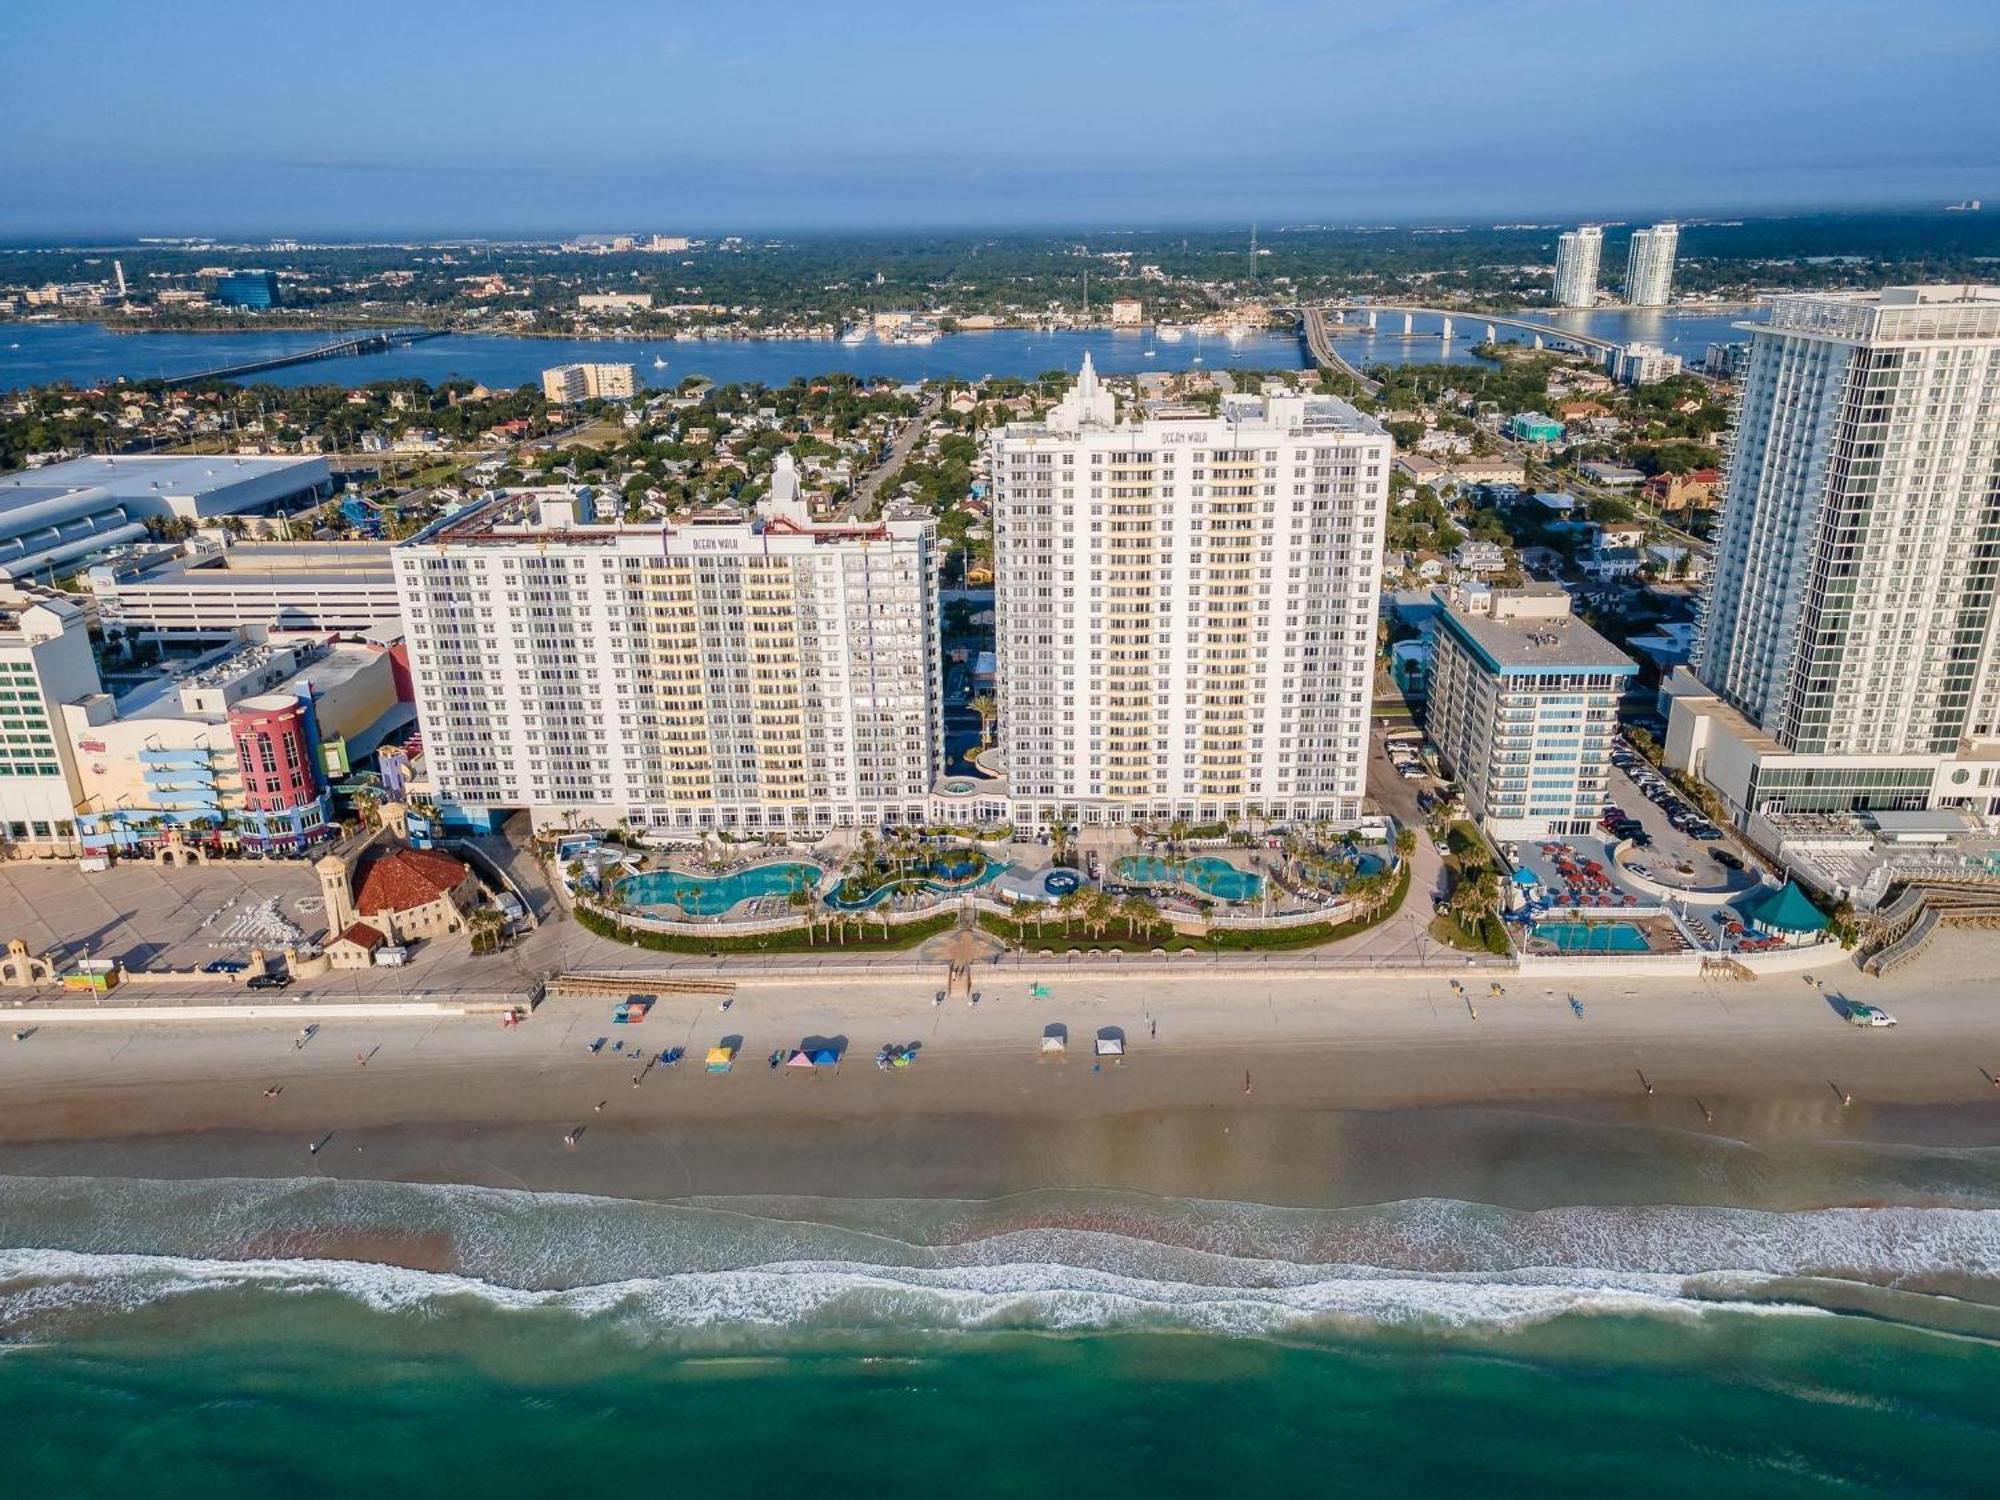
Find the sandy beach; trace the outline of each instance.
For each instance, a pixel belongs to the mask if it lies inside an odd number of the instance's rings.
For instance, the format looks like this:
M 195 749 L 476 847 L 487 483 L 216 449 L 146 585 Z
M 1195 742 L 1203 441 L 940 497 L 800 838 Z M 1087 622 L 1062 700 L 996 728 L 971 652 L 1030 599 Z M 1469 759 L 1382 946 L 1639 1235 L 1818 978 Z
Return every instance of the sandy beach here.
M 1784 1192 L 1805 1202 L 1850 1200 L 1835 1165 L 1844 1150 L 2000 1145 L 2000 1025 L 1994 1018 L 1996 945 L 1955 934 L 1913 972 L 1882 982 L 1830 965 L 1822 991 L 1796 977 L 1747 983 L 1579 983 L 1580 1018 L 1565 991 L 1538 981 L 1453 993 L 1446 979 L 1267 979 L 1081 975 L 1038 1000 L 1020 984 L 936 1007 L 930 983 L 746 985 L 726 1015 L 710 999 L 665 999 L 642 1027 L 611 1026 L 608 1002 L 553 1001 L 512 1031 L 491 1020 L 328 1021 L 307 1041 L 290 1025 L 48 1025 L 0 1046 L 0 1173 L 159 1177 L 322 1175 L 592 1192 L 631 1198 L 754 1193 L 973 1198 L 1066 1185 L 1324 1206 L 1428 1193 L 1529 1206 L 1564 1200 L 1587 1158 L 1592 1201 L 1672 1201 L 1675 1142 L 1741 1141 L 1801 1158 Z M 770 1069 L 766 1056 L 809 1037 L 830 1039 L 845 1055 L 839 1069 Z M 1892 1030 L 1861 1030 L 1842 1020 L 1829 994 L 1884 1004 L 1902 1021 Z M 588 1047 L 599 1036 L 645 1051 L 689 1049 L 675 1069 Z M 878 1045 L 920 1041 L 916 1066 L 886 1074 L 872 1065 Z M 725 1035 L 742 1039 L 732 1074 L 704 1075 L 702 1053 Z M 1091 1042 L 1104 1027 L 1123 1032 L 1126 1057 L 1097 1062 Z M 1050 1023 L 1068 1027 L 1068 1053 L 1052 1059 L 1038 1049 Z M 1728 1201 L 1730 1186 L 1707 1181 L 1700 1201 Z M 1770 1202 L 1768 1180 L 1746 1195 Z

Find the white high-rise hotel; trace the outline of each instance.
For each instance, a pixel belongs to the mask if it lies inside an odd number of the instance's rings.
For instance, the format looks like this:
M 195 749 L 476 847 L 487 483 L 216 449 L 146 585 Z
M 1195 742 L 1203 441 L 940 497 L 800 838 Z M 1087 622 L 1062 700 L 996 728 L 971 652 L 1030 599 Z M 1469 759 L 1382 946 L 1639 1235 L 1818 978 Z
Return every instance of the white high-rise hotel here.
M 1224 397 L 1220 410 L 1155 404 L 1123 423 L 1086 357 L 1078 384 L 1041 423 L 1010 425 L 992 437 L 1002 738 L 1010 804 L 1020 824 L 1265 817 L 1354 820 L 1362 810 L 1382 536 L 1392 445 L 1381 426 L 1342 401 L 1285 394 Z
M 1668 754 L 1677 764 L 1699 768 L 1741 813 L 1951 805 L 2000 816 L 2000 626 L 1995 596 L 2000 577 L 2000 288 L 1980 286 L 1897 287 L 1873 294 L 1779 297 L 1768 322 L 1753 325 L 1717 557 L 1691 675 L 1677 673 Z
M 815 526 L 798 500 L 787 454 L 756 520 L 730 516 L 648 526 L 596 521 L 586 492 L 544 491 L 509 496 L 444 521 L 395 550 L 396 569 L 433 792 L 441 805 L 473 822 L 527 808 L 538 825 L 610 826 L 624 819 L 653 830 L 818 830 L 840 824 L 922 821 L 942 764 L 935 521 L 926 515 L 850 526 Z
M 1595 302 L 1602 248 L 1602 228 L 1593 224 L 1559 234 L 1557 259 L 1551 301 L 1557 307 L 1590 308 Z
M 1625 300 L 1629 305 L 1641 307 L 1664 306 L 1670 301 L 1672 281 L 1677 250 L 1678 224 L 1667 222 L 1634 232 L 1629 245 L 1625 281 Z

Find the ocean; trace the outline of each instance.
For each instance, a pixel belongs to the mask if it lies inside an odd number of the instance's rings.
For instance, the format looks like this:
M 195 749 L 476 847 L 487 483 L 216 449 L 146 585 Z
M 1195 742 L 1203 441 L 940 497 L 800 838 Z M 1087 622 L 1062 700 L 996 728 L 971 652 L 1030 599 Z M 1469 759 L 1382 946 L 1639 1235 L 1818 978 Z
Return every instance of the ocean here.
M 1646 1204 L 1515 1209 L 1437 1198 L 1341 1208 L 1288 1208 L 1121 1192 L 1050 1190 L 980 1201 L 726 1196 L 661 1203 L 492 1188 L 332 1181 L 0 1177 L 0 1470 L 8 1497 L 625 1493 L 1011 1496 L 1412 1494 L 1745 1496 L 1986 1494 L 2000 1454 L 2000 1230 L 1990 1149 L 1892 1152 L 1884 1173 L 1924 1189 L 1916 1206 L 1789 1209 Z
M 630 361 L 649 385 L 668 388 L 687 376 L 773 385 L 836 371 L 898 379 L 1032 377 L 1055 369 L 1074 370 L 1087 350 L 1100 372 L 1126 374 L 1149 370 L 1297 368 L 1307 363 L 1301 340 L 1290 334 L 1260 331 L 1235 340 L 1189 332 L 1172 343 L 1143 330 L 1060 332 L 1002 330 L 941 336 L 930 345 L 844 344 L 828 340 L 564 340 L 454 334 L 373 354 L 292 365 L 251 378 L 281 385 L 346 384 L 415 377 L 432 383 L 460 377 L 498 387 L 537 382 L 543 368 L 573 361 Z M 75 383 L 178 378 L 197 371 L 281 356 L 328 343 L 324 332 L 296 331 L 236 334 L 118 333 L 90 323 L 0 323 L 0 391 L 59 381 Z M 1752 314 L 1734 310 L 1608 310 L 1546 314 L 1549 324 L 1608 338 L 1656 343 L 1698 364 L 1708 343 L 1746 338 L 1736 324 Z M 1399 323 L 1387 319 L 1375 335 L 1352 334 L 1334 340 L 1341 354 L 1356 364 L 1467 362 L 1485 327 L 1461 317 L 1447 346 L 1434 320 L 1419 320 L 1416 337 L 1402 338 Z

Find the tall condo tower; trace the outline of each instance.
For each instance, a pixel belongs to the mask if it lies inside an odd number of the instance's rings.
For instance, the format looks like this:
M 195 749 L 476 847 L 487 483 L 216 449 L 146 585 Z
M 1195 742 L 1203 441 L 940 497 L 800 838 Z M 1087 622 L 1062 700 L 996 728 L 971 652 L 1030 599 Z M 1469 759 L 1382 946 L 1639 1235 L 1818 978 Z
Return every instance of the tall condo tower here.
M 395 567 L 428 763 L 438 800 L 473 824 L 526 808 L 538 826 L 631 826 L 670 830 L 801 830 L 923 820 L 943 759 L 936 522 L 926 513 L 846 526 L 813 523 L 786 454 L 755 517 L 717 511 L 662 525 L 598 520 L 589 490 L 516 491 L 443 520 L 395 549 Z
M 1667 222 L 1634 232 L 1629 246 L 1625 282 L 1625 297 L 1628 304 L 1638 307 L 1665 306 L 1670 300 L 1678 237 L 1678 224 Z
M 1077 385 L 1042 422 L 1009 425 L 992 435 L 1002 739 L 1013 817 L 1029 824 L 1266 818 L 1349 821 L 1359 818 L 1364 785 L 1376 602 L 1392 442 L 1378 423 L 1341 401 L 1285 394 L 1223 396 L 1219 408 L 1155 401 L 1121 417 L 1086 356 Z
M 1885 756 L 1953 753 L 1966 740 L 2000 735 L 2000 639 L 1996 639 L 1995 591 L 2000 572 L 2000 286 L 1893 287 L 1874 294 L 1779 297 L 1768 323 L 1743 324 L 1752 341 L 1733 446 L 1719 546 L 1693 663 L 1702 682 L 1789 752 Z
M 1560 234 L 1552 299 L 1555 306 L 1575 308 L 1590 308 L 1595 302 L 1602 247 L 1602 228 L 1593 224 Z

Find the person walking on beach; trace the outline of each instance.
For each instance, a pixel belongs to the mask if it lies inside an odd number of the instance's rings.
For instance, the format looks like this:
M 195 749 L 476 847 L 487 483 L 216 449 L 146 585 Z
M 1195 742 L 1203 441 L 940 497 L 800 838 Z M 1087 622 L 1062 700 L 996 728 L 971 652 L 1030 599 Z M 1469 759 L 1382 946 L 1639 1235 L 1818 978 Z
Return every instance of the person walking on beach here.
M 1252 1083 L 1250 1071 L 1246 1069 L 1243 1088 L 1244 1095 L 1249 1095 L 1252 1091 Z
M 1149 1039 L 1157 1039 L 1157 1018 L 1149 1020 Z

